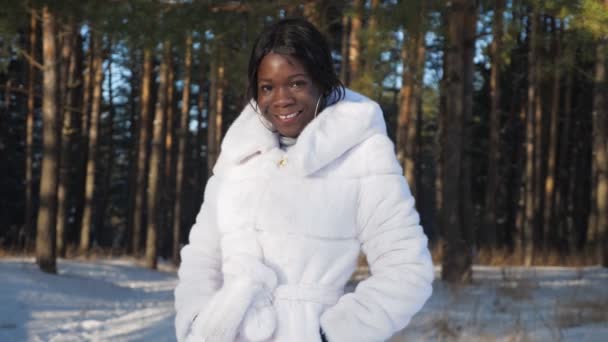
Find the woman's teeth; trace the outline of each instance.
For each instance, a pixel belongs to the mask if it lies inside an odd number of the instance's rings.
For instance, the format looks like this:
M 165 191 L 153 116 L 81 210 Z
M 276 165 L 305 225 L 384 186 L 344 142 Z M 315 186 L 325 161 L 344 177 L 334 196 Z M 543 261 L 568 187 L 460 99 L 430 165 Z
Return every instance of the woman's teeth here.
M 299 113 L 300 112 L 296 112 L 294 113 L 293 113 L 285 115 L 279 115 L 279 117 L 281 120 L 285 120 L 290 119 L 298 115 Z

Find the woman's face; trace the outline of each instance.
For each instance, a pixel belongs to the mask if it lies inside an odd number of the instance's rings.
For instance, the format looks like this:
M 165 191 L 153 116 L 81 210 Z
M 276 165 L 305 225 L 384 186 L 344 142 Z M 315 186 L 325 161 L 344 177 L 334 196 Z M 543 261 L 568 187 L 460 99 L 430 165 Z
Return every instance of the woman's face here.
M 296 58 L 274 53 L 270 53 L 261 60 L 258 70 L 257 79 L 257 89 L 258 95 L 257 102 L 265 118 L 269 120 L 282 136 L 297 137 L 310 121 L 314 119 L 316 106 L 321 94 L 318 88 L 304 67 Z

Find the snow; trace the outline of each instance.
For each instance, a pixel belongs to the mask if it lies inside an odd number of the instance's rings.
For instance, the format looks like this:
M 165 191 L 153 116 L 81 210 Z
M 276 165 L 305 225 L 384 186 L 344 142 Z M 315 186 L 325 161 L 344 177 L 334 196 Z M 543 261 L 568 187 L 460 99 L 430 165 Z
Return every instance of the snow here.
M 90 261 L 58 260 L 59 275 L 51 275 L 40 272 L 31 258 L 5 258 L 0 260 L 0 341 L 174 341 L 173 318 L 173 290 L 176 284 L 175 270 L 166 264 L 161 264 L 161 271 L 152 271 L 139 266 L 135 261 L 127 259 L 110 259 Z M 418 341 L 608 341 L 608 269 L 597 267 L 575 268 L 551 267 L 517 268 L 474 266 L 474 283 L 466 286 L 451 286 L 438 280 L 434 284 L 434 294 L 420 313 L 416 315 L 408 327 L 393 337 L 390 342 Z
M 175 272 L 157 272 L 136 266 L 134 262 L 126 260 L 110 260 L 88 261 L 58 260 L 59 275 L 51 275 L 40 272 L 32 259 L 1 259 L 0 264 L 0 273 L 2 277 L 0 284 L 0 341 L 174 341 L 173 321 L 174 317 L 173 300 L 173 290 L 176 284 Z
M 473 284 L 465 286 L 451 286 L 440 281 L 435 281 L 433 295 L 422 310 L 414 318 L 408 327 L 393 338 L 390 342 L 413 341 L 601 341 L 608 341 L 608 269 L 597 267 L 576 268 L 554 267 L 499 267 L 473 266 Z M 436 276 L 439 277 L 440 269 L 436 267 Z

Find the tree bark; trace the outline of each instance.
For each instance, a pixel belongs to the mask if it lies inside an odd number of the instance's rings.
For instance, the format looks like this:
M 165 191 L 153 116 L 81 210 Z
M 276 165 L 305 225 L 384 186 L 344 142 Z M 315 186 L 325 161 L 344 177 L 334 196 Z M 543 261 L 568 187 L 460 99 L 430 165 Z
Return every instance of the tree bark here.
M 108 40 L 108 53 L 107 64 L 108 74 L 107 78 L 108 106 L 107 128 L 105 134 L 107 138 L 107 145 L 105 159 L 106 170 L 103 175 L 99 204 L 99 215 L 97 215 L 97 222 L 96 226 L 100 234 L 99 235 L 104 237 L 103 241 L 112 241 L 112 247 L 114 247 L 113 240 L 117 238 L 119 234 L 113 230 L 110 224 L 106 224 L 111 222 L 112 213 L 107 211 L 109 206 L 111 210 L 110 198 L 111 192 L 111 185 L 112 175 L 114 171 L 114 124 L 116 113 L 114 105 L 114 95 L 113 88 L 112 67 L 113 63 L 112 54 L 112 39 Z
M 397 157 L 404 170 L 407 180 L 411 184 L 413 175 L 408 175 L 405 167 L 408 151 L 408 129 L 412 123 L 412 99 L 414 80 L 415 54 L 413 54 L 413 44 L 410 39 L 404 37 L 404 41 L 401 50 L 401 58 L 403 66 L 402 81 L 402 85 L 400 91 L 400 100 L 398 117 L 397 122 L 396 143 L 397 147 Z
M 195 160 L 196 164 L 195 181 L 197 185 L 196 192 L 196 197 L 197 203 L 203 200 L 204 192 L 207 176 L 207 168 L 208 146 L 205 146 L 205 133 L 208 128 L 206 129 L 204 124 L 206 119 L 209 117 L 209 109 L 207 105 L 206 107 L 204 86 L 206 77 L 204 39 L 201 43 L 199 59 L 200 79 L 198 80 L 199 88 L 199 93 L 197 99 L 197 125 L 195 151 Z
M 88 143 L 88 150 L 86 168 L 85 195 L 85 203 L 81 227 L 80 246 L 80 254 L 87 254 L 90 246 L 94 212 L 95 208 L 95 187 L 99 140 L 99 131 L 101 111 L 103 72 L 103 67 L 101 39 L 98 33 L 92 32 L 92 46 L 93 62 L 91 67 L 93 68 L 92 86 L 91 107 Z
M 459 201 L 462 206 L 463 214 L 463 220 L 462 233 L 468 246 L 468 252 L 472 254 L 475 247 L 475 238 L 474 233 L 477 229 L 478 223 L 475 212 L 473 208 L 472 182 L 473 176 L 472 166 L 473 160 L 471 153 L 473 143 L 472 139 L 473 133 L 473 92 L 474 62 L 476 34 L 477 15 L 476 0 L 468 0 L 464 10 L 463 53 L 462 51 L 463 65 L 463 117 L 464 121 L 463 125 L 462 150 L 462 162 L 463 170 L 460 178 L 462 195 Z M 471 273 L 472 255 L 469 255 L 469 267 L 464 274 Z
M 511 198 L 514 202 L 512 206 L 513 226 L 512 234 L 514 242 L 514 250 L 516 253 L 516 260 L 521 263 L 524 261 L 523 252 L 526 245 L 525 235 L 526 193 L 526 162 L 527 150 L 525 145 L 527 129 L 526 104 L 523 98 L 514 105 L 519 107 L 517 112 L 513 113 L 512 123 L 512 128 L 515 132 L 514 140 L 515 144 L 521 144 L 521 148 L 515 146 L 516 152 L 512 159 L 513 165 L 511 187 L 513 191 Z
M 378 16 L 377 12 L 380 1 L 378 0 L 371 0 L 370 11 L 367 28 L 366 50 L 367 50 L 365 61 L 365 71 L 367 75 L 372 75 L 374 72 L 374 63 L 377 52 L 376 48 L 378 24 Z M 423 10 L 421 12 L 424 16 L 425 11 Z
M 537 30 L 538 23 L 537 18 L 537 10 L 535 6 L 530 17 L 530 23 L 528 61 L 528 81 L 527 100 L 526 123 L 526 158 L 525 181 L 525 211 L 522 253 L 525 266 L 531 266 L 533 261 L 535 244 L 534 243 L 534 232 L 536 220 L 536 213 L 535 178 L 536 174 L 535 169 L 535 127 L 536 123 L 535 110 L 535 104 L 537 97 L 536 93 L 537 89 L 536 84 L 536 68 L 537 64 L 536 60 Z
M 524 239 L 525 195 L 525 171 L 526 149 L 525 141 L 526 137 L 526 95 L 519 90 L 524 88 L 525 78 L 514 78 L 511 82 L 511 91 L 515 96 L 511 96 L 509 122 L 509 140 L 505 147 L 512 149 L 514 153 L 505 153 L 511 156 L 509 172 L 508 221 L 510 230 L 506 232 L 511 239 L 515 260 L 518 264 L 523 262 Z M 528 39 L 529 33 L 522 34 L 526 28 L 527 10 L 523 8 L 521 0 L 513 2 L 512 9 L 515 25 L 510 25 L 510 35 L 517 38 L 517 45 L 524 46 L 524 39 Z M 518 60 L 522 65 L 528 55 L 518 54 L 514 50 L 511 55 Z M 526 69 L 521 71 L 525 73 Z
M 153 123 L 153 131 L 150 161 L 150 166 L 148 176 L 147 209 L 147 226 L 146 255 L 145 262 L 147 267 L 153 269 L 157 269 L 158 243 L 158 230 L 159 218 L 158 211 L 161 198 L 162 189 L 160 189 L 160 176 L 162 173 L 165 130 L 165 111 L 167 107 L 168 69 L 168 65 L 171 61 L 171 47 L 169 41 L 165 41 L 163 45 L 164 52 L 162 61 L 160 65 L 158 93 Z
M 78 146 L 78 155 L 75 159 L 75 164 L 78 164 L 78 171 L 75 178 L 74 204 L 75 208 L 73 227 L 75 235 L 80 234 L 82 227 L 82 220 L 84 216 L 86 180 L 86 170 L 88 158 L 89 130 L 91 118 L 91 99 L 93 90 L 92 86 L 95 72 L 94 64 L 94 47 L 92 43 L 92 32 L 89 30 L 89 47 L 86 53 L 86 65 L 82 73 L 83 80 L 82 91 L 82 98 L 80 116 L 80 134 Z M 77 240 L 79 236 L 75 236 L 73 240 Z M 81 50 L 84 47 L 80 45 Z
M 27 103 L 26 126 L 26 149 L 25 184 L 26 190 L 25 207 L 25 228 L 24 247 L 26 251 L 30 250 L 32 240 L 35 235 L 35 228 L 33 220 L 34 216 L 34 202 L 33 179 L 33 142 L 34 130 L 35 108 L 35 90 L 34 86 L 36 81 L 37 71 L 34 62 L 28 63 L 28 94 Z M 36 59 L 37 43 L 37 20 L 38 12 L 32 8 L 30 17 L 29 38 L 29 53 L 32 58 Z
M 342 24 L 341 49 L 340 77 L 340 79 L 344 85 L 348 86 L 350 82 L 349 81 L 349 74 L 348 70 L 349 62 L 349 41 L 350 17 L 346 14 L 343 13 L 341 22 Z
M 436 211 L 439 223 L 438 226 L 439 228 L 437 233 L 438 241 L 444 240 L 444 231 L 445 224 L 443 221 L 445 217 L 444 213 L 444 197 L 445 185 L 444 185 L 446 165 L 447 135 L 447 122 L 448 114 L 447 110 L 448 102 L 448 91 L 449 81 L 447 73 L 443 71 L 442 77 L 439 83 L 439 102 L 438 125 L 438 138 L 435 144 L 436 154 L 435 200 Z M 448 53 L 444 53 L 442 57 L 442 64 L 447 71 L 448 59 Z M 447 15 L 442 15 L 442 24 L 447 28 Z M 443 49 L 447 51 L 448 44 Z
M 217 71 L 216 95 L 215 100 L 215 142 L 214 140 L 215 149 L 214 166 L 220 152 L 223 130 L 223 114 L 224 100 L 225 78 L 225 69 L 223 57 L 223 53 L 221 53 Z
M 488 176 L 485 197 L 484 222 L 481 239 L 490 253 L 496 248 L 498 243 L 497 224 L 497 195 L 501 181 L 500 176 L 500 133 L 501 111 L 501 102 L 500 71 L 502 67 L 502 60 L 500 56 L 502 48 L 503 24 L 504 0 L 497 0 L 494 5 L 493 38 L 490 49 L 492 63 L 490 81 L 490 93 L 491 101 L 489 142 L 488 159 Z
M 572 160 L 571 151 L 571 138 L 572 112 L 573 78 L 574 72 L 571 67 L 567 72 L 561 128 L 559 143 L 559 162 L 558 160 L 559 170 L 558 177 L 559 190 L 556 194 L 556 199 L 555 208 L 557 215 L 556 219 L 559 223 L 560 234 L 567 248 L 568 254 L 572 254 L 576 249 L 576 235 L 571 224 L 568 200 L 570 169 L 568 160 Z M 572 62 L 572 50 L 567 51 L 569 61 Z
M 59 139 L 58 134 L 59 118 L 57 104 L 57 73 L 56 50 L 56 23 L 55 14 L 45 5 L 42 10 L 43 40 L 43 58 L 44 62 L 43 81 L 43 102 L 42 106 L 43 120 L 43 150 L 40 191 L 40 205 L 37 220 L 36 255 L 36 261 L 42 271 L 49 273 L 56 273 L 56 250 L 55 246 L 56 234 L 55 228 L 57 199 L 56 195 L 58 174 L 58 157 Z
M 62 62 L 67 63 L 62 86 L 65 90 L 63 92 L 63 105 L 61 109 L 63 112 L 60 163 L 58 194 L 57 227 L 57 234 L 56 238 L 58 256 L 62 257 L 66 257 L 66 238 L 67 226 L 69 219 L 69 212 L 68 212 L 70 196 L 70 171 L 72 167 L 72 154 L 70 150 L 73 143 L 75 118 L 74 115 L 76 64 L 75 43 L 76 27 L 70 18 L 71 22 L 67 25 L 64 34 L 64 38 L 62 53 Z
M 211 83 L 211 94 L 210 98 L 211 106 L 211 111 L 208 116 L 207 135 L 208 140 L 207 145 L 207 170 L 208 168 L 207 175 L 212 175 L 213 168 L 219 154 L 222 131 L 223 94 L 224 90 L 224 65 L 222 59 L 222 53 L 220 50 L 217 54 L 211 69 L 212 76 Z
M 572 138 L 571 155 L 572 161 L 569 163 L 568 170 L 569 177 L 567 181 L 568 188 L 566 201 L 568 217 L 567 220 L 568 226 L 572 233 L 572 239 L 571 243 L 574 248 L 571 249 L 573 253 L 577 253 L 581 252 L 584 242 L 580 233 L 580 219 L 576 216 L 581 213 L 579 201 L 583 200 L 579 193 L 581 174 L 585 177 L 590 176 L 582 171 L 585 167 L 581 167 L 583 160 L 582 154 L 584 153 L 583 143 L 578 138 L 584 130 L 579 120 L 576 120 L 576 111 L 572 110 L 572 131 L 573 129 Z
M 177 160 L 176 179 L 173 224 L 173 238 L 172 259 L 175 264 L 179 264 L 179 249 L 181 241 L 182 209 L 182 202 L 183 196 L 182 191 L 185 177 L 184 172 L 185 159 L 187 147 L 190 100 L 191 73 L 192 65 L 192 49 L 193 41 L 192 36 L 189 32 L 186 38 L 184 65 L 184 73 L 180 120 L 178 137 L 179 141 Z
M 420 181 L 419 176 L 415 170 L 420 163 L 418 151 L 420 133 L 418 129 L 421 125 L 421 120 L 422 114 L 420 110 L 421 107 L 424 71 L 424 59 L 426 50 L 424 38 L 426 32 L 422 27 L 423 23 L 421 23 L 416 34 L 416 37 L 412 43 L 412 56 L 410 73 L 412 77 L 411 91 L 409 103 L 410 108 L 408 113 L 409 119 L 405 128 L 407 131 L 405 139 L 405 149 L 403 167 L 407 179 L 413 195 L 418 198 L 418 184 Z
M 350 19 L 351 23 L 349 39 L 349 52 L 348 56 L 349 66 L 348 70 L 349 76 L 349 80 L 348 84 L 351 85 L 359 79 L 360 65 L 360 52 L 361 48 L 360 43 L 360 39 L 362 24 L 361 12 L 363 5 L 362 0 L 353 0 L 353 13 Z
M 533 238 L 534 254 L 538 255 L 542 255 L 542 250 L 544 238 L 542 225 L 544 202 L 544 193 L 543 189 L 544 185 L 545 148 L 544 143 L 544 131 L 543 127 L 545 122 L 541 90 L 542 77 L 540 60 L 539 56 L 541 52 L 540 47 L 537 46 L 536 57 L 535 59 L 537 64 L 533 67 L 536 73 L 535 80 L 534 121 L 534 180 L 533 184 L 534 200 L 534 229 Z M 536 39 L 538 42 L 541 32 L 537 32 Z M 539 29 L 537 24 L 537 31 Z
M 140 117 L 138 121 L 138 145 L 136 173 L 136 188 L 135 201 L 133 217 L 132 251 L 135 256 L 139 256 L 141 252 L 142 236 L 142 232 L 144 224 L 144 206 L 146 202 L 148 166 L 147 168 L 148 156 L 148 140 L 149 138 L 148 123 L 150 119 L 150 97 L 152 77 L 152 48 L 146 47 L 143 52 L 143 66 L 141 86 L 140 105 L 141 110 Z
M 304 2 L 303 15 L 306 19 L 319 29 L 321 29 L 321 14 L 319 10 L 319 5 L 318 0 L 309 0 Z
M 161 179 L 162 196 L 161 201 L 161 212 L 162 217 L 160 221 L 163 224 L 159 227 L 171 227 L 173 212 L 175 179 L 176 165 L 174 161 L 176 151 L 175 140 L 176 118 L 174 101 L 175 103 L 175 66 L 172 58 L 167 65 L 168 74 L 167 81 L 167 89 L 165 130 L 164 149 L 163 157 L 164 163 L 164 175 Z M 162 229 L 159 235 L 160 242 L 162 243 L 160 252 L 164 256 L 172 245 L 171 229 Z
M 467 54 L 465 46 L 467 16 L 470 6 L 474 6 L 473 0 L 456 0 L 451 2 L 448 9 L 447 27 L 447 65 L 445 65 L 448 79 L 445 161 L 445 170 L 450 170 L 449 176 L 444 173 L 443 213 L 444 217 L 442 221 L 445 236 L 442 266 L 442 280 L 454 283 L 469 283 L 473 277 L 471 268 L 472 260 L 468 229 L 465 225 L 465 207 L 463 202 L 465 189 L 462 180 L 466 173 L 465 166 L 464 146 L 465 122 L 467 116 L 466 109 L 465 90 L 471 88 L 464 83 L 470 78 L 466 74 Z
M 589 230 L 595 230 L 595 240 L 590 240 L 595 261 L 606 267 L 608 266 L 608 113 L 606 99 L 608 92 L 608 87 L 606 77 L 606 57 L 608 41 L 608 36 L 602 36 L 598 42 L 596 49 L 596 56 L 594 76 L 593 106 L 592 110 L 593 130 L 593 157 L 592 162 L 593 166 L 592 185 L 594 188 L 592 202 L 593 209 L 589 221 Z M 604 6 L 608 11 L 608 0 L 604 0 Z
M 557 166 L 558 137 L 559 121 L 560 87 L 561 75 L 559 61 L 561 54 L 561 50 L 559 38 L 557 32 L 557 26 L 555 22 L 558 19 L 552 19 L 552 24 L 554 67 L 553 84 L 552 88 L 549 136 L 548 150 L 547 171 L 544 187 L 544 202 L 545 206 L 543 212 L 543 237 L 545 257 L 546 259 L 551 249 L 555 247 L 556 236 L 558 236 L 558 232 L 554 218 L 555 191 Z
M 130 87 L 129 114 L 129 135 L 133 137 L 132 144 L 129 148 L 128 173 L 128 198 L 127 221 L 126 234 L 124 235 L 120 245 L 125 246 L 128 253 L 133 253 L 133 238 L 134 222 L 135 200 L 137 193 L 137 185 L 136 180 L 139 142 L 138 129 L 139 125 L 138 114 L 140 111 L 140 107 L 138 107 L 137 94 L 141 92 L 139 83 L 141 78 L 141 73 L 138 67 L 143 62 L 140 58 L 139 50 L 131 49 L 131 62 L 130 66 L 131 74 L 129 81 Z

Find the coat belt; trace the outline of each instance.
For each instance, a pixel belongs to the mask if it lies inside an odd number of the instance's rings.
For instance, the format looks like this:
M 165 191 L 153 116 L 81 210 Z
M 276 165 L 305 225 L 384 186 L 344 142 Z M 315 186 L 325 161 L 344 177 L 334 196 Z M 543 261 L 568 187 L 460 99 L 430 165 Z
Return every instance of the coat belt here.
M 320 304 L 331 305 L 335 304 L 344 292 L 343 287 L 316 286 L 312 285 L 289 284 L 286 284 L 277 286 L 273 293 L 274 300 L 299 301 L 316 303 Z

